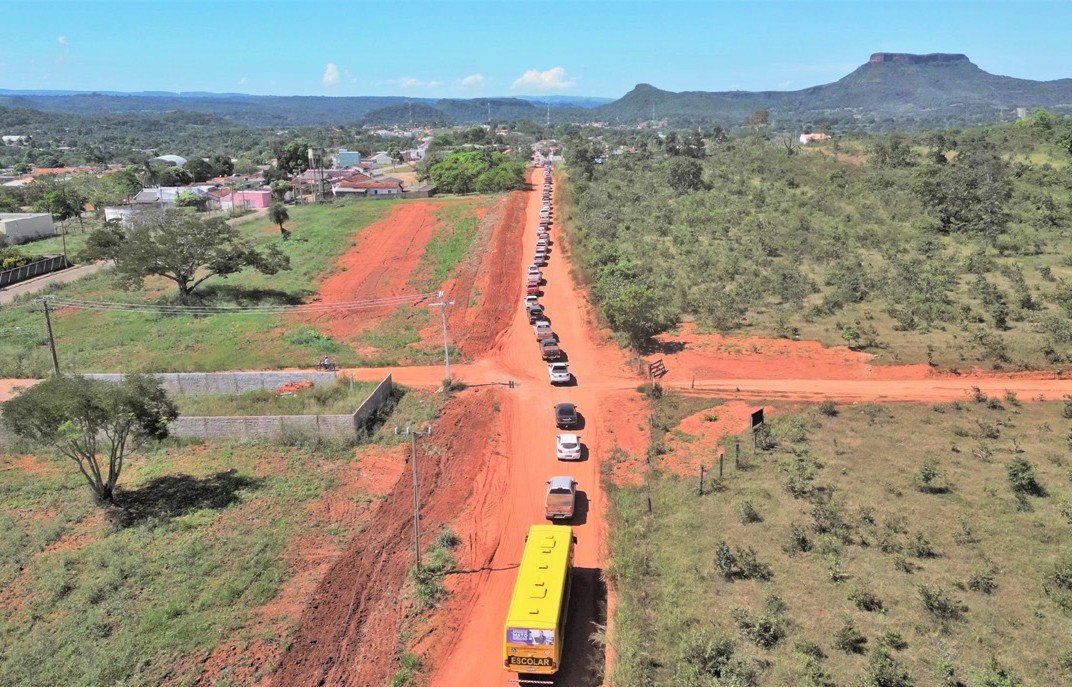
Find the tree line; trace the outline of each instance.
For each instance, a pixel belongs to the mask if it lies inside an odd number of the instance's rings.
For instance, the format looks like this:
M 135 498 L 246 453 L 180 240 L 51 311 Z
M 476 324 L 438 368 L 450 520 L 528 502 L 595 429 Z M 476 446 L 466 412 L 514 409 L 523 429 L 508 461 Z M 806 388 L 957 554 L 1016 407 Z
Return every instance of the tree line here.
M 599 139 L 578 137 L 566 143 L 575 251 L 605 320 L 637 347 L 686 318 L 721 331 L 746 330 L 793 337 L 802 329 L 834 328 L 849 345 L 881 348 L 879 330 L 903 332 L 898 337 L 922 337 L 940 330 L 954 332 L 967 355 L 1009 364 L 1011 337 L 1029 337 L 1036 352 L 1027 358 L 1062 362 L 1072 342 L 1072 262 L 1065 256 L 1069 247 L 1072 119 L 1038 111 L 1015 124 L 958 131 L 902 133 L 836 140 L 806 150 L 757 129 L 747 135 L 729 137 L 722 131 L 668 132 L 661 136 L 606 132 Z

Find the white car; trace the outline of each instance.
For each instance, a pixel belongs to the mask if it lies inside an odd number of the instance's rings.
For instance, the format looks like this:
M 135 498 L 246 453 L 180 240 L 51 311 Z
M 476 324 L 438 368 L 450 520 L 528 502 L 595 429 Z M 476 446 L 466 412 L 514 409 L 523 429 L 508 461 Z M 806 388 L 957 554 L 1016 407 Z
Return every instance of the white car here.
M 537 295 L 526 295 L 524 302 L 527 309 L 530 306 L 538 307 L 540 304 Z
M 559 384 L 567 384 L 573 379 L 569 371 L 568 364 L 564 362 L 555 362 L 548 365 L 548 370 L 549 380 L 552 385 Z
M 529 266 L 528 273 L 527 272 L 529 279 L 541 280 L 542 276 L 542 273 L 538 265 L 533 264 Z
M 560 434 L 556 436 L 556 454 L 558 460 L 580 460 L 581 456 L 581 448 L 580 437 L 575 434 Z

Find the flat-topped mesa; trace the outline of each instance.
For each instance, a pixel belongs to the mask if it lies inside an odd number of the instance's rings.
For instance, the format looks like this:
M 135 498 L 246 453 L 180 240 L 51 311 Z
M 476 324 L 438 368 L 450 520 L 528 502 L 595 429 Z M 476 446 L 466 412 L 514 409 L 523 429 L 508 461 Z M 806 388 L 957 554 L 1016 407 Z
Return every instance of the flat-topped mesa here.
M 920 64 L 940 62 L 958 62 L 960 61 L 969 62 L 967 56 L 963 54 L 935 53 L 922 55 L 917 54 L 899 53 L 887 53 L 882 52 L 872 54 L 869 59 L 869 63 L 874 64 L 888 62 L 911 64 Z

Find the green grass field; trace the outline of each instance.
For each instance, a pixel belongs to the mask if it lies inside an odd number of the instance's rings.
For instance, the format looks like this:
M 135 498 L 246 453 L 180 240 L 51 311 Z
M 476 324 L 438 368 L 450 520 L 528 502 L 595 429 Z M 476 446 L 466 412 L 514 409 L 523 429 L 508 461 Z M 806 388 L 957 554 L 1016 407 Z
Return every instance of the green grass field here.
M 744 463 L 738 470 L 728 458 L 723 482 L 712 485 L 710 461 L 706 494 L 698 496 L 698 476 L 680 477 L 664 472 L 656 455 L 648 482 L 639 488 L 611 488 L 611 578 L 616 594 L 614 645 L 620 659 L 610 683 L 616 687 L 730 685 L 971 685 L 1055 685 L 1072 683 L 1072 652 L 1068 640 L 1072 617 L 1072 439 L 1064 402 L 1021 404 L 1007 398 L 930 406 L 857 406 L 791 411 L 772 420 L 771 448 L 752 457 L 750 437 L 742 437 Z
M 358 358 L 350 347 L 288 317 L 269 315 L 217 315 L 194 317 L 142 313 L 60 309 L 53 321 L 61 369 L 76 372 L 117 371 L 203 371 L 233 369 L 265 369 L 311 366 L 324 355 L 332 355 L 340 365 L 375 362 Z M 386 202 L 293 207 L 287 227 L 294 233 L 291 241 L 280 242 L 277 228 L 262 217 L 242 224 L 242 231 L 259 244 L 275 243 L 290 256 L 292 269 L 271 276 L 250 272 L 207 282 L 199 291 L 203 303 L 217 305 L 301 304 L 314 294 L 336 258 L 353 244 L 353 237 L 363 227 L 384 216 L 396 201 Z M 0 376 L 39 377 L 50 369 L 43 316 L 27 297 L 4 309 L 4 320 L 0 330 Z M 128 303 L 174 303 L 177 295 L 172 283 L 162 279 L 147 280 L 144 290 L 126 292 L 116 287 L 107 272 L 87 277 L 71 285 L 54 287 L 47 291 L 63 298 Z M 445 223 L 438 239 L 429 246 L 429 278 L 451 273 L 473 240 L 471 203 L 446 206 L 440 218 Z M 395 330 L 417 332 L 429 315 L 422 311 L 411 321 L 383 332 L 379 344 L 405 346 L 406 337 L 391 333 Z M 406 350 L 386 350 L 377 359 L 387 363 L 413 353 Z
M 255 642 L 286 645 L 296 625 L 296 616 L 266 621 L 256 609 L 273 598 L 290 575 L 286 546 L 296 536 L 326 535 L 343 547 L 358 529 L 327 522 L 307 505 L 335 487 L 341 475 L 357 470 L 369 446 L 332 445 L 305 440 L 287 445 L 243 442 L 165 446 L 131 460 L 121 479 L 116 511 L 103 518 L 75 466 L 65 459 L 32 459 L 0 452 L 0 647 L 0 684 L 26 687 L 194 684 L 211 649 L 223 640 L 243 647 Z M 405 425 L 420 426 L 437 416 L 440 398 L 412 392 L 401 395 L 386 426 Z M 402 442 L 388 430 L 376 433 L 370 441 L 388 444 Z M 269 675 L 275 665 L 262 665 L 255 677 Z M 360 492 L 352 498 L 366 505 L 373 498 Z M 214 684 L 229 684 L 226 672 Z

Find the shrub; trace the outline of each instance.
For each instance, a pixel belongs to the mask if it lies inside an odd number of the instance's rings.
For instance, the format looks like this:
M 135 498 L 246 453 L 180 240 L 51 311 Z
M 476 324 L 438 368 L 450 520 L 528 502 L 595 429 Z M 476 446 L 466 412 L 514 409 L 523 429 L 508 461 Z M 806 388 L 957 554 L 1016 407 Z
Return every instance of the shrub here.
M 846 619 L 840 628 L 836 630 L 833 636 L 833 647 L 846 653 L 863 654 L 868 640 L 860 631 L 852 619 Z
M 850 593 L 848 597 L 855 605 L 860 610 L 872 612 L 880 612 L 884 610 L 884 606 L 882 602 L 869 586 L 863 583 L 859 583 Z
M 831 534 L 843 540 L 850 534 L 851 528 L 844 518 L 844 510 L 840 502 L 824 494 L 816 499 L 811 510 L 814 531 L 818 534 Z
M 942 471 L 937 460 L 932 458 L 923 463 L 917 475 L 917 488 L 924 493 L 945 493 L 949 489 L 941 482 Z
M 783 548 L 790 556 L 810 551 L 812 547 L 812 543 L 804 529 L 795 523 L 790 523 L 787 541 Z
M 795 650 L 801 655 L 820 660 L 826 659 L 826 655 L 818 644 L 809 640 L 803 640 L 796 643 Z
M 879 638 L 877 642 L 879 646 L 885 646 L 901 652 L 908 647 L 907 641 L 898 633 L 894 631 L 888 631 Z
M 913 687 L 914 683 L 911 677 L 903 665 L 884 647 L 878 645 L 871 654 L 861 684 L 870 687 Z
M 766 581 L 771 579 L 773 576 L 772 568 L 767 564 L 759 561 L 755 549 L 748 547 L 745 549 L 738 548 L 736 554 L 739 569 L 738 576 L 742 579 L 753 579 Z
M 954 540 L 957 544 L 964 545 L 978 543 L 978 538 L 974 530 L 974 524 L 970 518 L 964 517 L 959 522 L 959 529 L 954 535 Z
M 681 661 L 690 666 L 699 674 L 706 677 L 719 678 L 732 658 L 736 649 L 736 644 L 732 639 L 720 633 L 697 629 L 687 634 L 681 642 Z
M 744 500 L 740 506 L 740 515 L 742 524 L 749 524 L 762 522 L 762 518 L 749 500 Z
M 1065 499 L 1060 502 L 1059 507 L 1059 511 L 1061 515 L 1066 521 L 1068 524 L 1072 525 L 1072 500 Z
M 721 575 L 727 580 L 733 580 L 737 570 L 737 563 L 736 558 L 725 541 L 721 541 L 716 547 L 715 554 L 715 561 L 716 567 Z
M 993 573 L 989 570 L 979 570 L 972 573 L 969 578 L 967 586 L 970 590 L 990 595 L 997 588 Z
M 837 416 L 839 412 L 834 401 L 830 400 L 825 400 L 819 404 L 818 409 L 819 413 L 825 416 L 832 417 Z
M 921 585 L 918 591 L 924 607 L 935 619 L 943 623 L 960 620 L 968 610 L 964 605 L 949 592 L 941 588 Z
M 1066 674 L 1072 676 L 1072 651 L 1067 651 L 1058 658 L 1058 667 Z
M 972 683 L 973 687 L 1021 687 L 1023 683 L 1019 676 L 1000 665 L 995 657 L 991 655 L 987 668 L 984 670 L 973 673 L 972 678 Z
M 1072 555 L 1068 555 L 1055 564 L 1052 570 L 1044 576 L 1043 587 L 1046 593 L 1058 606 L 1067 611 L 1072 611 Z
M 1014 492 L 1042 496 L 1046 493 L 1037 480 L 1037 476 L 1033 464 L 1021 457 L 1016 457 L 1006 467 L 1007 475 Z
M 772 568 L 767 564 L 759 561 L 755 550 L 751 547 L 743 548 L 737 547 L 735 552 L 731 550 L 724 540 L 716 544 L 715 560 L 716 567 L 725 580 L 744 579 L 754 579 L 764 581 L 770 580 L 773 576 Z
M 904 549 L 908 554 L 918 558 L 936 558 L 938 554 L 931 543 L 921 531 L 916 531 L 908 540 Z
M 731 615 L 743 637 L 751 641 L 761 648 L 769 650 L 775 647 L 785 635 L 787 631 L 787 622 L 784 616 L 786 609 L 784 603 L 779 597 L 772 595 L 766 599 L 766 612 L 760 616 L 755 616 L 746 610 L 738 608 L 731 611 Z

